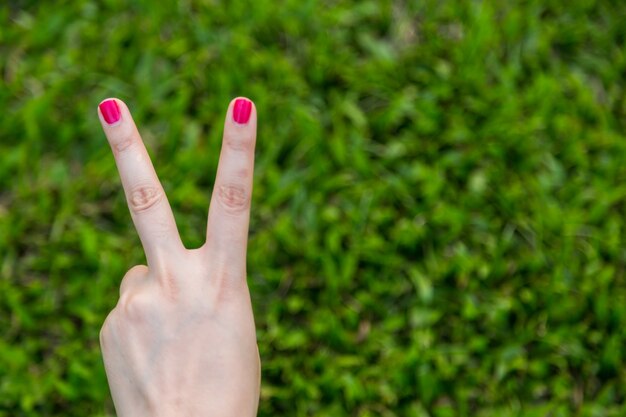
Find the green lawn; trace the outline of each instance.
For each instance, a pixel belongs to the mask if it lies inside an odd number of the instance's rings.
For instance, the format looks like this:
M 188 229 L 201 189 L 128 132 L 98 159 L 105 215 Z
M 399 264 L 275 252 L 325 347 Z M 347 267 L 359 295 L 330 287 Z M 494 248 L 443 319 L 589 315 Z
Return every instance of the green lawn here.
M 97 103 L 112 95 L 128 102 L 172 204 L 185 243 L 192 248 L 203 242 L 208 204 L 216 168 L 223 119 L 228 101 L 239 94 L 253 98 L 258 108 L 259 126 L 248 267 L 264 373 L 259 416 L 556 417 L 626 416 L 626 2 L 619 0 L 472 1 L 468 0 L 328 0 L 34 1 L 6 0 L 0 6 L 0 416 L 114 416 L 98 345 L 99 326 L 117 301 L 119 281 L 129 267 L 146 261 L 125 203 L 114 162 L 97 119 Z

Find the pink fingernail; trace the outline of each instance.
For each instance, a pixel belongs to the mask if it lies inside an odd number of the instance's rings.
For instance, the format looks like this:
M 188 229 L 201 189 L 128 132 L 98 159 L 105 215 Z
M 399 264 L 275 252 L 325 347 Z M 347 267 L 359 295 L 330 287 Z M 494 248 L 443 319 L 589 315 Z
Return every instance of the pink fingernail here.
M 120 120 L 121 113 L 117 104 L 115 100 L 111 99 L 102 102 L 99 106 L 101 112 L 105 120 L 109 125 L 115 123 Z
M 236 123 L 241 124 L 246 124 L 249 120 L 252 108 L 252 104 L 250 100 L 244 99 L 237 99 L 234 104 L 233 111 L 233 119 Z

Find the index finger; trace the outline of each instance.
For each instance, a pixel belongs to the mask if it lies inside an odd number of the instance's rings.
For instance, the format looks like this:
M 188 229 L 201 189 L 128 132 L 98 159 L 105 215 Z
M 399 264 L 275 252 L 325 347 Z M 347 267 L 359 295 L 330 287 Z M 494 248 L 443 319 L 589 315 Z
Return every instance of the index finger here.
M 114 155 L 125 193 L 132 218 L 145 251 L 148 265 L 158 262 L 157 258 L 163 253 L 183 247 L 169 203 L 127 106 L 119 99 L 107 99 L 99 104 L 98 112 L 101 123 Z

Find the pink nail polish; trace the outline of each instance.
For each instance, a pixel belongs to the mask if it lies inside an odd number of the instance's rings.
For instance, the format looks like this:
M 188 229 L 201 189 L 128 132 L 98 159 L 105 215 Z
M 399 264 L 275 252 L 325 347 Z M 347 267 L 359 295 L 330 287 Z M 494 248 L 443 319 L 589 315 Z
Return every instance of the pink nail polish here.
M 108 124 L 112 124 L 120 120 L 121 114 L 118 106 L 115 100 L 111 99 L 102 102 L 99 106 L 101 112 L 105 120 Z
M 233 111 L 232 116 L 233 114 L 233 119 L 236 123 L 241 124 L 246 124 L 249 120 L 251 112 L 252 106 L 251 100 L 243 99 L 237 99 L 234 104 Z

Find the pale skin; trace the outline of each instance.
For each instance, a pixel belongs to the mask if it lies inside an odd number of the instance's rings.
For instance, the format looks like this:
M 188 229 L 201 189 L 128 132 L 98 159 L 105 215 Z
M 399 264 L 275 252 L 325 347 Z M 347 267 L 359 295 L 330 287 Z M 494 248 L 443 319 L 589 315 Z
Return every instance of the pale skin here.
M 118 417 L 135 417 L 256 416 L 260 385 L 260 365 L 252 307 L 246 279 L 246 257 L 257 119 L 253 103 L 247 123 L 237 123 L 233 117 L 235 99 L 228 105 L 218 169 L 209 209 L 206 244 L 196 249 L 186 249 L 181 241 L 170 206 L 127 106 L 121 100 L 115 99 L 121 117 L 114 123 L 107 123 L 100 108 L 98 114 L 116 162 L 132 218 L 145 251 L 147 266 L 135 266 L 128 271 L 121 283 L 119 300 L 102 325 L 100 340 L 106 372 Z

